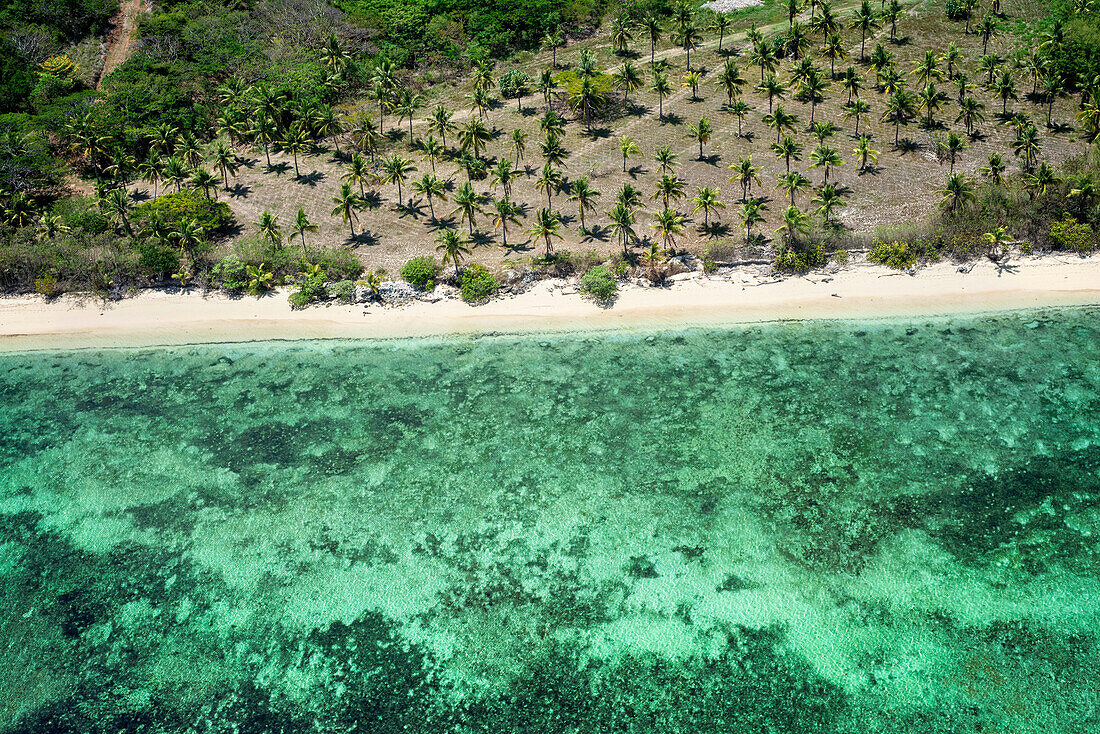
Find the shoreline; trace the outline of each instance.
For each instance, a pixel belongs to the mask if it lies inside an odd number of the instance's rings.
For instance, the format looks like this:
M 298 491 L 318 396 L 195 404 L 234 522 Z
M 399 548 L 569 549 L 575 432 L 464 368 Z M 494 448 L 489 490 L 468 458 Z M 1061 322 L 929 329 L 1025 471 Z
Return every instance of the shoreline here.
M 373 304 L 321 305 L 298 311 L 291 310 L 284 289 L 260 298 L 147 291 L 120 301 L 106 302 L 89 295 L 66 295 L 49 302 L 39 296 L 0 298 L 0 352 L 95 348 L 176 346 L 189 344 L 344 338 L 389 338 L 516 333 L 559 332 L 730 325 L 791 320 L 897 318 L 1007 311 L 1032 308 L 1100 305 L 1100 255 L 1089 257 L 1047 255 L 998 264 L 983 259 L 964 273 L 953 263 L 937 263 L 910 274 L 872 265 L 852 265 L 833 273 L 818 271 L 777 280 L 741 269 L 722 276 L 693 276 L 663 288 L 626 285 L 613 306 L 605 309 L 580 297 L 572 283 L 560 280 L 542 281 L 521 294 L 499 298 L 475 308 L 453 298 L 389 307 Z

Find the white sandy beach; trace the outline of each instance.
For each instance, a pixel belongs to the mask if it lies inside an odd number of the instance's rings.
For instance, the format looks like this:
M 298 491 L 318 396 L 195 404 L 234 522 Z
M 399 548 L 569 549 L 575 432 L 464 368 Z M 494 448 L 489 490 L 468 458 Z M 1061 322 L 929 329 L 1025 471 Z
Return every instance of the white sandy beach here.
M 831 275 L 820 273 L 774 281 L 746 271 L 712 279 L 699 276 L 661 288 L 627 286 L 612 308 L 604 309 L 581 298 L 569 283 L 544 280 L 523 294 L 472 307 L 454 299 L 392 307 L 376 305 L 327 305 L 296 311 L 289 307 L 285 292 L 277 291 L 263 298 L 173 293 L 152 291 L 112 303 L 88 296 L 65 296 L 49 302 L 38 296 L 0 299 L 0 350 L 6 351 L 316 338 L 356 338 L 603 329 L 622 327 L 670 327 L 694 324 L 715 325 L 778 320 L 830 318 L 864 318 L 980 312 L 1034 307 L 1100 304 L 1100 257 L 1049 256 L 1012 262 L 1000 267 L 983 259 L 968 273 L 949 263 L 934 264 L 912 275 L 874 266 L 855 265 Z

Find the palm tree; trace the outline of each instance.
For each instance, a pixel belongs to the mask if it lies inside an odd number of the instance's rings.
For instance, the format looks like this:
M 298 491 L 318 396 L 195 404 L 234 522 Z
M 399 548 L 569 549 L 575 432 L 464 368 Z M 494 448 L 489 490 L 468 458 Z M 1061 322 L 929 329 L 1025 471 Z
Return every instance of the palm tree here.
M 494 227 L 500 226 L 502 233 L 502 247 L 508 249 L 507 236 L 507 228 L 508 224 L 519 224 L 518 217 L 524 210 L 518 205 L 510 201 L 506 196 L 493 200 L 493 205 Z
M 675 36 L 678 43 L 686 52 L 686 70 L 691 71 L 690 54 L 691 50 L 696 48 L 700 37 L 698 28 L 692 23 L 686 23 Z
M 803 212 L 794 206 L 790 206 L 784 212 L 781 226 L 776 231 L 785 233 L 786 245 L 788 248 L 796 246 L 799 235 L 807 234 L 809 226 L 809 217 Z
M 642 200 L 642 194 L 636 187 L 629 183 L 624 183 L 617 192 L 616 201 L 631 211 L 641 206 Z
M 795 19 L 801 11 L 803 6 L 802 0 L 784 0 L 783 4 L 787 11 L 789 22 L 789 28 L 794 26 Z
M 571 188 L 571 193 L 567 200 L 577 202 L 581 227 L 582 232 L 586 231 L 585 222 L 585 210 L 595 210 L 594 200 L 600 197 L 601 193 L 590 185 L 589 180 L 585 177 L 581 177 L 574 181 Z
M 719 43 L 717 49 L 718 53 L 721 54 L 725 33 L 731 29 L 733 24 L 729 17 L 724 12 L 716 12 L 710 29 L 719 33 Z
M 330 105 L 324 104 L 319 106 L 314 110 L 310 120 L 314 130 L 320 138 L 332 138 L 338 155 L 340 154 L 339 137 L 343 132 L 343 122 Z
M 746 245 L 751 241 L 751 231 L 754 226 L 764 221 L 764 217 L 761 212 L 766 209 L 766 205 L 754 199 L 743 201 L 740 209 L 738 215 L 746 232 Z
M 978 31 L 982 38 L 983 42 L 983 55 L 988 53 L 988 45 L 991 40 L 996 40 L 999 27 L 996 18 L 990 13 L 985 16 L 978 27 Z
M 762 41 L 753 45 L 753 48 L 748 59 L 750 64 L 760 67 L 760 73 L 761 83 L 763 83 L 766 72 L 774 72 L 777 66 L 777 58 L 774 49 L 767 43 Z
M 1090 142 L 1096 139 L 1100 132 L 1100 104 L 1086 103 L 1080 111 L 1076 114 L 1076 119 L 1082 123 L 1085 129 L 1086 139 Z
M 658 72 L 654 72 L 651 87 L 651 91 L 655 92 L 659 98 L 659 120 L 663 121 L 663 98 L 671 93 L 671 86 L 666 74 Z
M 180 191 L 183 183 L 186 179 L 188 174 L 187 169 L 182 159 L 172 156 L 165 160 L 162 178 L 167 185 L 174 185 L 177 192 Z
M 607 98 L 605 93 L 593 78 L 585 77 L 580 80 L 579 86 L 571 85 L 569 89 L 568 101 L 572 109 L 581 113 L 584 119 L 586 130 L 591 131 L 591 119 L 594 112 L 603 106 Z
M 842 37 L 838 34 L 830 34 L 821 48 L 820 51 L 824 56 L 830 59 L 830 78 L 836 79 L 835 69 L 835 65 L 838 60 L 844 60 L 847 56 Z
M 518 173 L 511 160 L 506 158 L 500 160 L 497 165 L 492 171 L 491 178 L 490 188 L 495 188 L 499 184 L 505 196 L 509 196 L 511 192 L 511 182 Z
M 832 217 L 835 210 L 836 209 L 847 205 L 833 184 L 823 186 L 817 197 L 812 200 L 812 203 L 818 204 L 816 213 L 821 214 L 826 225 L 832 224 Z
M 438 244 L 436 250 L 443 253 L 441 258 L 444 266 L 450 261 L 454 265 L 456 277 L 460 274 L 459 267 L 462 258 L 471 254 L 471 250 L 464 239 L 456 230 L 448 228 L 441 231 L 436 240 Z
M 214 150 L 211 157 L 215 166 L 221 174 L 224 188 L 228 191 L 228 174 L 236 175 L 239 169 L 238 159 L 236 155 L 230 147 L 219 141 L 215 146 Z
M 301 241 L 303 249 L 303 255 L 308 256 L 305 233 L 318 231 L 318 226 L 309 220 L 303 208 L 299 208 L 295 222 L 291 230 L 291 236 L 298 235 Z
M 447 132 L 455 130 L 455 125 L 452 121 L 454 112 L 441 104 L 434 109 L 428 125 L 430 131 L 439 134 L 442 140 L 443 147 L 446 148 L 446 136 Z
M 927 128 L 933 128 L 936 124 L 934 116 L 947 100 L 947 96 L 938 91 L 934 82 L 929 82 L 916 96 L 919 109 L 923 109 L 926 113 L 925 124 Z
M 802 146 L 789 135 L 784 136 L 782 140 L 771 145 L 772 149 L 775 153 L 777 158 L 785 161 L 786 169 L 789 173 L 792 160 L 801 161 Z
M 450 214 L 460 213 L 460 218 L 467 221 L 471 237 L 475 223 L 475 215 L 483 211 L 481 206 L 483 201 L 483 196 L 475 191 L 471 183 L 467 181 L 461 185 L 454 195 L 454 202 L 457 206 Z
M 492 134 L 481 120 L 472 119 L 459 128 L 458 134 L 460 149 L 465 152 L 471 152 L 476 156 L 480 157 L 486 146 L 492 138 Z
M 1033 173 L 1025 175 L 1024 179 L 1025 185 L 1029 192 L 1029 198 L 1033 197 L 1035 193 L 1042 195 L 1047 195 L 1048 189 L 1061 183 L 1061 179 L 1056 174 L 1053 168 L 1051 168 L 1044 160 L 1038 166 Z
M 684 217 L 674 210 L 666 207 L 662 210 L 654 213 L 654 224 L 650 226 L 660 234 L 666 250 L 671 248 L 675 243 L 675 237 L 682 233 Z
M 733 105 L 734 97 L 739 95 L 746 81 L 741 75 L 735 60 L 731 58 L 727 58 L 724 63 L 723 69 L 716 77 L 716 87 L 726 93 L 728 101 L 727 108 Z
M 560 189 L 563 184 L 564 180 L 562 172 L 558 169 L 554 168 L 552 164 L 548 162 L 544 164 L 535 183 L 536 187 L 543 189 L 546 193 L 548 205 L 547 209 L 552 211 L 552 191 L 555 189 Z
M 978 69 L 987 75 L 986 87 L 993 87 L 993 76 L 995 72 L 999 70 L 1004 62 L 999 56 L 988 54 L 982 56 L 979 60 L 979 64 Z
M 897 22 L 904 14 L 904 10 L 898 0 L 890 0 L 890 2 L 883 10 L 881 14 L 883 20 L 891 24 L 890 41 L 897 41 L 897 35 L 896 28 Z
M 281 229 L 278 223 L 277 215 L 265 210 L 261 213 L 257 223 L 261 237 L 269 242 L 272 246 L 277 247 L 280 245 L 282 236 Z
M 877 163 L 877 158 L 880 152 L 870 148 L 870 136 L 864 135 L 859 138 L 857 146 L 853 151 L 860 162 L 860 173 L 864 172 L 867 168 L 868 160 L 873 165 Z
M 954 131 L 951 130 L 944 141 L 944 147 L 949 157 L 950 163 L 950 172 L 953 173 L 956 161 L 957 155 L 969 147 L 959 135 Z
M 1042 80 L 1043 93 L 1047 104 L 1047 128 L 1053 127 L 1052 117 L 1053 113 L 1053 105 L 1057 98 L 1063 94 L 1065 90 L 1064 81 L 1061 75 L 1056 71 L 1049 71 L 1043 75 Z
M 217 177 L 211 172 L 203 168 L 198 168 L 193 170 L 190 182 L 192 188 L 203 191 L 205 197 L 209 200 L 216 196 L 217 182 Z
M 168 236 L 179 245 L 181 254 L 186 251 L 193 265 L 196 261 L 196 250 L 203 242 L 204 231 L 201 225 L 194 219 L 183 219 L 178 224 L 176 229 Z
M 562 144 L 560 139 L 557 135 L 549 134 L 541 145 L 541 153 L 544 161 L 559 166 L 563 164 L 567 159 L 569 154 Z
M 434 223 L 436 219 L 433 200 L 437 198 L 445 202 L 446 198 L 446 186 L 445 182 L 433 173 L 425 173 L 421 178 L 413 182 L 412 186 L 415 192 L 420 195 L 425 196 L 429 204 L 431 218 Z
M 783 189 L 790 200 L 790 206 L 795 206 L 795 198 L 796 194 L 809 190 L 811 185 L 810 180 L 798 171 L 781 174 L 778 178 L 777 187 Z
M 547 136 L 565 137 L 565 120 L 556 112 L 552 110 L 548 110 L 540 119 L 539 124 L 540 132 Z
M 861 31 L 861 42 L 860 59 L 866 61 L 865 45 L 867 37 L 880 27 L 877 17 L 870 4 L 869 0 L 863 0 L 860 7 L 852 16 L 851 29 Z
M 870 104 L 861 98 L 857 98 L 845 107 L 843 114 L 845 118 L 854 118 L 855 121 L 854 134 L 859 136 L 859 128 L 861 121 L 866 119 L 870 111 Z
M 381 141 L 381 134 L 371 118 L 367 115 L 363 114 L 357 116 L 354 124 L 348 133 L 354 145 L 358 148 L 360 152 L 368 154 L 373 163 Z
M 154 187 L 153 198 L 157 199 L 157 185 L 161 178 L 163 167 L 163 162 L 159 154 L 152 152 L 142 163 L 138 164 L 138 171 L 144 181 L 151 183 Z
M 1007 117 L 1007 102 L 1010 100 L 1018 100 L 1018 94 L 1014 82 L 1012 72 L 1005 68 L 997 78 L 993 86 L 994 91 L 1002 100 L 1002 115 Z
M 354 226 L 357 219 L 357 213 L 361 206 L 361 200 L 355 195 L 350 183 L 343 183 L 337 196 L 332 197 L 331 201 L 336 205 L 331 212 L 331 216 L 341 215 L 342 219 L 349 224 L 352 239 L 356 237 Z
M 559 85 L 553 71 L 549 69 L 542 71 L 537 85 L 544 98 L 545 103 L 548 109 L 551 107 L 551 94 L 556 91 Z
M 1041 140 L 1037 129 L 1031 123 L 1018 130 L 1016 139 L 1014 143 L 1014 151 L 1017 157 L 1024 159 L 1026 172 L 1030 172 L 1033 167 L 1035 158 L 1041 153 Z
M 524 153 L 528 134 L 524 131 L 520 129 L 514 129 L 511 137 L 510 148 L 510 152 L 514 153 L 516 166 L 518 167 Z
M 812 126 L 815 117 L 816 105 L 825 99 L 824 94 L 829 85 L 829 81 L 825 79 L 814 69 L 800 85 L 799 92 L 799 97 L 803 102 L 808 101 L 811 105 L 811 116 L 810 121 Z
M 564 37 L 560 30 L 557 30 L 546 33 L 540 43 L 543 48 L 548 48 L 552 50 L 552 66 L 557 69 L 556 54 L 558 47 L 564 45 Z
M 1075 199 L 1078 203 L 1080 212 L 1086 214 L 1090 212 L 1093 202 L 1100 192 L 1091 172 L 1086 171 L 1076 175 L 1069 176 L 1068 181 L 1070 188 L 1067 198 Z
M 685 185 L 683 180 L 673 175 L 664 174 L 657 182 L 653 199 L 662 198 L 665 209 L 669 207 L 670 200 L 680 200 L 685 194 Z
M 776 130 L 776 141 L 779 141 L 781 133 L 785 130 L 793 132 L 796 129 L 798 122 L 797 116 L 786 112 L 782 104 L 776 106 L 776 108 L 774 112 L 764 116 L 763 121 L 769 127 L 774 127 Z
M 296 122 L 287 129 L 283 138 L 279 142 L 282 148 L 292 153 L 296 175 L 297 178 L 301 178 L 298 163 L 298 156 L 306 151 L 312 143 L 308 133 L 300 123 Z
M 624 101 L 629 108 L 629 94 L 635 91 L 641 87 L 644 81 L 644 74 L 637 69 L 631 61 L 627 60 L 613 76 L 613 80 L 618 87 L 624 91 Z
M 773 112 L 774 99 L 784 99 L 787 89 L 785 85 L 779 81 L 775 74 L 769 74 L 767 78 L 760 83 L 755 89 L 764 95 L 768 99 L 769 107 L 769 113 Z
M 410 160 L 405 158 L 398 153 L 394 153 L 383 161 L 383 182 L 391 184 L 396 184 L 398 191 L 398 207 L 403 205 L 402 185 L 407 179 L 408 174 L 417 170 L 415 164 Z
M 848 94 L 846 105 L 851 105 L 853 96 L 857 96 L 862 89 L 863 77 L 856 72 L 855 68 L 850 66 L 841 77 L 841 84 Z
M 943 206 L 947 207 L 953 214 L 960 205 L 964 205 L 974 198 L 973 189 L 968 179 L 961 173 L 950 174 L 944 187 L 939 192 L 943 198 Z
M 659 41 L 662 28 L 660 19 L 656 14 L 648 13 L 641 18 L 640 23 L 641 27 L 646 31 L 649 37 L 651 45 L 651 67 L 655 62 L 655 45 Z
M 636 234 L 633 229 L 633 225 L 635 221 L 634 216 L 629 207 L 618 201 L 615 206 L 608 213 L 611 220 L 611 225 L 623 248 L 624 256 L 629 256 L 629 244 L 636 238 Z
M 701 71 L 694 70 L 686 73 L 683 78 L 682 87 L 692 89 L 691 101 L 698 101 L 698 86 L 701 81 L 703 76 Z
M 183 159 L 187 165 L 193 168 L 197 167 L 203 158 L 202 147 L 196 138 L 188 131 L 179 142 L 176 147 L 175 154 Z
M 916 113 L 916 103 L 912 94 L 904 88 L 900 88 L 887 98 L 886 106 L 881 120 L 895 124 L 895 148 L 899 146 L 899 130 L 901 125 L 908 125 Z
M 360 197 L 365 196 L 365 191 L 364 186 L 371 176 L 369 166 L 365 158 L 359 152 L 353 154 L 347 170 L 342 176 L 343 180 L 350 183 L 358 183 L 360 190 Z
M 991 183 L 996 186 L 1000 186 L 1004 183 L 1003 174 L 1006 167 L 1002 155 L 999 153 L 995 152 L 990 155 L 988 165 L 979 169 L 979 173 L 983 176 L 989 178 Z
M 133 237 L 133 231 L 129 219 L 129 215 L 132 210 L 132 200 L 128 191 L 122 187 L 109 190 L 103 200 L 103 204 L 107 215 L 116 225 L 124 228 L 129 235 Z
M 931 83 L 943 79 L 943 74 L 938 67 L 938 60 L 933 50 L 927 50 L 923 59 L 919 62 L 911 73 L 915 77 L 918 84 L 926 86 Z
M 986 106 L 971 96 L 967 96 L 960 105 L 960 111 L 955 122 L 961 122 L 965 125 L 967 134 L 973 137 L 976 125 L 984 121 L 985 118 L 982 111 Z
M 664 173 L 671 173 L 674 171 L 678 155 L 671 150 L 671 147 L 666 145 L 656 151 L 654 155 L 654 160 L 658 165 L 659 172 Z
M 533 238 L 543 238 L 545 245 L 545 255 L 548 259 L 552 253 L 552 238 L 562 238 L 560 233 L 561 223 L 560 216 L 547 208 L 540 208 L 535 215 L 532 226 L 526 233 Z
M 486 172 L 486 161 L 468 152 L 463 152 L 459 157 L 457 161 L 460 168 L 466 171 L 468 181 L 484 179 Z
M 1007 251 L 1008 247 L 1011 243 L 1011 239 L 1007 234 L 1007 227 L 1003 226 L 998 226 L 993 231 L 984 233 L 985 240 L 989 243 L 990 249 L 990 255 L 995 258 L 1000 256 L 1003 252 Z
M 416 150 L 426 157 L 429 161 L 431 169 L 435 173 L 436 167 L 436 163 L 445 153 L 445 149 L 439 140 L 432 135 L 429 135 L 425 138 L 418 138 L 415 145 Z
M 623 158 L 623 172 L 627 172 L 627 162 L 630 155 L 640 155 L 641 151 L 634 139 L 628 136 L 622 136 L 619 141 L 620 148 Z
M 683 137 L 686 139 L 691 139 L 697 141 L 699 146 L 699 153 L 698 160 L 703 160 L 703 146 L 710 140 L 713 130 L 708 118 L 702 117 L 698 124 L 690 126 L 688 134 Z
M 720 192 L 717 188 L 708 186 L 697 188 L 697 195 L 690 200 L 695 206 L 692 211 L 693 215 L 701 211 L 704 213 L 704 229 L 709 229 L 709 216 L 711 212 L 721 208 L 725 208 L 725 203 L 720 200 Z
M 752 165 L 752 156 L 748 157 L 739 156 L 739 162 L 735 165 L 731 165 L 730 169 L 735 171 L 734 175 L 729 179 L 730 184 L 736 181 L 742 185 L 742 193 L 741 201 L 748 200 L 753 182 L 760 184 L 759 174 L 761 167 Z
M 738 99 L 727 109 L 738 118 L 738 129 L 737 136 L 742 138 L 742 123 L 745 117 L 752 108 L 742 99 Z
M 811 162 L 809 168 L 823 167 L 824 171 L 824 178 L 823 185 L 828 185 L 828 176 L 830 168 L 844 165 L 844 161 L 840 157 L 838 152 L 830 146 L 825 144 L 819 144 L 810 154 L 810 158 Z

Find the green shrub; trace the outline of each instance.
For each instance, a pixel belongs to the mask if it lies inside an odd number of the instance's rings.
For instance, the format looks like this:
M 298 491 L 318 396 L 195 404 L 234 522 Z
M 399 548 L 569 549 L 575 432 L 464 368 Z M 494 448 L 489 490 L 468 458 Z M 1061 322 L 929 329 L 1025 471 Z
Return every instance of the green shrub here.
M 893 242 L 876 242 L 868 254 L 868 260 L 895 269 L 903 270 L 913 267 L 917 261 L 917 256 L 910 242 L 891 241 Z
M 591 268 L 581 277 L 579 290 L 583 294 L 601 303 L 610 302 L 615 296 L 618 290 L 618 285 L 609 268 L 603 265 L 598 265 Z
M 488 269 L 477 263 L 470 263 L 463 268 L 458 277 L 462 299 L 468 303 L 476 303 L 486 300 L 499 289 L 499 282 Z
M 180 258 L 177 249 L 149 240 L 138 243 L 138 250 L 140 254 L 139 264 L 151 271 L 158 274 L 164 274 L 176 272 L 180 267 Z
M 141 204 L 134 209 L 133 218 L 136 222 L 147 222 L 157 214 L 165 224 L 173 229 L 185 221 L 196 221 L 208 235 L 216 233 L 232 222 L 232 215 L 228 204 L 209 200 L 202 193 L 188 189 L 164 195 L 152 201 Z
M 430 256 L 420 256 L 410 260 L 401 268 L 400 275 L 404 280 L 415 287 L 430 291 L 435 288 L 435 283 L 442 269 L 434 257 Z
M 947 0 L 944 7 L 946 16 L 951 20 L 965 20 L 970 13 L 966 4 L 957 0 Z
M 1077 222 L 1074 218 L 1067 216 L 1064 220 L 1053 222 L 1050 227 L 1049 234 L 1051 241 L 1061 248 L 1075 252 L 1090 252 L 1094 246 L 1095 236 L 1091 227 L 1087 224 Z
M 330 295 L 345 303 L 350 303 L 353 299 L 355 287 L 355 282 L 351 280 L 341 280 L 332 284 L 328 290 Z
M 778 270 L 788 272 L 803 273 L 813 268 L 823 266 L 827 261 L 824 245 L 816 245 L 807 250 L 800 250 L 793 248 L 785 248 L 777 253 L 774 267 Z
M 331 279 L 346 280 L 352 281 L 363 272 L 363 265 L 354 254 L 345 248 L 324 248 L 311 253 L 310 260 L 312 264 L 320 265 Z
M 212 271 L 222 287 L 231 291 L 239 291 L 245 289 L 248 283 L 246 264 L 233 254 L 224 258 L 213 267 Z
M 302 279 L 298 285 L 298 290 L 291 293 L 288 299 L 292 308 L 299 309 L 326 297 L 327 293 L 325 285 L 325 274 L 323 270 Z

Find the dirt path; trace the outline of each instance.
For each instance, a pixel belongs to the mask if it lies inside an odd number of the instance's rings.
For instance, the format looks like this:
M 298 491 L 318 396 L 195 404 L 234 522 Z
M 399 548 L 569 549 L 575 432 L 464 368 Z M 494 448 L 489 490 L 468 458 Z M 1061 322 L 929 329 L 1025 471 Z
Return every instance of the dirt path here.
M 107 50 L 103 67 L 97 87 L 101 86 L 103 80 L 115 69 L 126 61 L 131 55 L 135 41 L 134 37 L 139 15 L 150 10 L 149 0 L 124 0 L 121 5 L 119 13 L 112 19 L 112 27 L 107 42 Z

